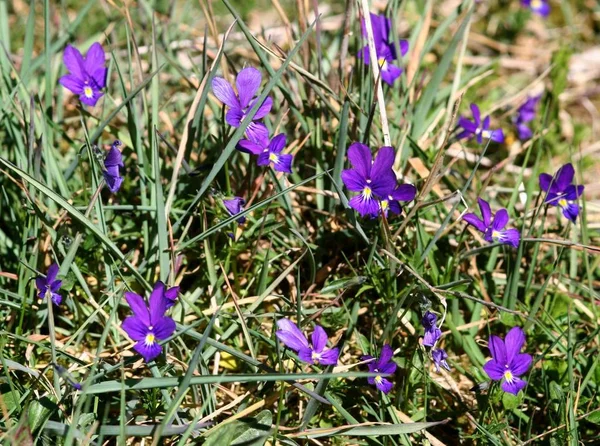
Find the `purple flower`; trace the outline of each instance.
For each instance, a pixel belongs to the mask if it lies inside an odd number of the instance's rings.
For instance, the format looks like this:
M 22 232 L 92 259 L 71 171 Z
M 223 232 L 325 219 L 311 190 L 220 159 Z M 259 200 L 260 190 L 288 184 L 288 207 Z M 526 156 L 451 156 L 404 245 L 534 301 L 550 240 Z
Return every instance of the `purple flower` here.
M 423 346 L 433 347 L 442 334 L 441 330 L 437 326 L 437 317 L 433 312 L 427 311 L 424 315 L 421 322 L 425 330 L 423 341 Z
M 525 335 L 523 331 L 520 327 L 513 327 L 508 333 L 503 341 L 497 336 L 491 336 L 489 342 L 489 348 L 493 359 L 489 360 L 482 368 L 491 379 L 497 381 L 503 380 L 501 387 L 504 391 L 516 395 L 524 388 L 527 382 L 519 377 L 527 372 L 531 365 L 532 361 L 531 355 L 527 354 L 521 354 L 520 352 L 525 342 Z
M 264 166 L 272 165 L 277 172 L 292 173 L 291 167 L 293 158 L 293 154 L 281 154 L 286 144 L 286 135 L 282 133 L 274 136 L 270 141 L 268 135 L 260 134 L 249 135 L 249 139 L 240 140 L 238 144 L 241 150 L 258 156 L 257 165 Z
M 133 312 L 133 316 L 127 317 L 121 326 L 127 333 L 132 340 L 137 341 L 133 348 L 143 357 L 146 362 L 149 362 L 158 356 L 162 350 L 162 346 L 158 344 L 157 340 L 163 340 L 172 335 L 176 327 L 174 320 L 165 314 L 169 300 L 165 296 L 165 284 L 159 281 L 155 285 L 149 299 L 149 305 L 147 305 L 144 299 L 136 293 L 130 292 L 125 292 L 125 297 Z
M 87 105 L 94 106 L 103 94 L 101 91 L 106 85 L 107 69 L 105 66 L 105 53 L 100 43 L 96 42 L 89 49 L 85 57 L 74 47 L 68 44 L 65 49 L 63 59 L 64 63 L 70 74 L 65 75 L 60 78 L 59 83 L 75 94 L 79 95 L 81 102 Z
M 300 360 L 307 363 L 327 365 L 336 365 L 338 360 L 339 352 L 339 348 L 328 349 L 326 346 L 328 339 L 327 334 L 321 326 L 315 325 L 310 344 L 300 329 L 290 319 L 281 319 L 277 321 L 278 330 L 275 333 L 278 339 L 282 342 L 289 348 L 296 351 Z
M 392 167 L 394 160 L 394 151 L 392 147 L 381 147 L 373 163 L 370 148 L 358 142 L 351 145 L 348 151 L 348 157 L 353 168 L 342 171 L 341 177 L 348 190 L 360 193 L 349 200 L 349 206 L 358 211 L 361 216 L 372 215 L 378 215 L 380 210 L 379 201 L 391 195 L 396 187 L 396 178 Z
M 403 70 L 390 62 L 397 60 L 396 48 L 394 41 L 390 40 L 391 26 L 391 20 L 384 15 L 378 15 L 371 13 L 370 15 L 375 47 L 378 63 L 380 67 L 381 79 L 388 84 L 392 85 L 396 79 L 400 77 Z M 365 65 L 370 65 L 370 55 L 368 45 L 365 45 L 358 54 L 358 57 L 363 59 Z M 402 57 L 408 52 L 409 44 L 407 40 L 399 40 L 399 46 Z M 363 37 L 367 39 L 367 33 L 364 18 L 361 23 Z
M 112 145 L 111 148 L 104 161 L 104 168 L 103 175 L 106 183 L 109 189 L 112 193 L 116 193 L 122 185 L 123 179 L 120 175 L 119 168 L 124 166 L 122 155 L 118 147 L 123 144 L 118 140 L 115 140 Z
M 548 0 L 521 0 L 522 6 L 529 8 L 532 12 L 546 18 L 549 14 L 551 9 Z
M 440 372 L 440 366 L 444 368 L 449 371 L 451 370 L 446 360 L 448 356 L 444 349 L 439 348 L 438 349 L 434 349 L 431 353 L 434 364 L 438 373 Z
M 224 205 L 231 216 L 235 216 L 244 210 L 243 207 L 246 203 L 244 199 L 237 196 L 231 199 L 224 199 L 223 202 Z M 240 225 L 244 224 L 246 220 L 246 216 L 241 216 L 236 220 Z
M 521 105 L 517 111 L 517 115 L 514 121 L 517 131 L 519 139 L 524 140 L 530 139 L 532 137 L 533 133 L 527 124 L 535 119 L 538 104 L 541 98 L 541 94 L 537 96 L 530 97 Z
M 249 67 L 240 71 L 237 76 L 235 81 L 237 90 L 237 95 L 234 91 L 231 85 L 223 78 L 219 77 L 215 77 L 212 82 L 212 88 L 215 95 L 221 102 L 229 107 L 226 117 L 226 122 L 232 126 L 237 128 L 243 120 L 248 112 L 252 109 L 256 102 L 257 93 L 261 83 L 262 77 L 260 71 L 253 67 Z M 257 122 L 251 122 L 246 131 L 248 136 L 254 139 L 261 137 L 268 138 L 268 131 L 264 124 Z M 267 97 L 257 111 L 252 120 L 257 121 L 261 119 L 270 112 L 272 105 L 272 99 Z
M 57 306 L 61 304 L 62 300 L 62 296 L 57 293 L 62 284 L 62 280 L 56 280 L 59 270 L 58 264 L 54 263 L 48 269 L 45 277 L 40 276 L 36 278 L 35 282 L 38 293 L 38 297 L 41 299 L 49 298 Z
M 473 115 L 474 121 L 471 121 L 462 116 L 459 119 L 458 125 L 463 128 L 463 131 L 457 135 L 457 139 L 467 138 L 475 135 L 477 142 L 481 144 L 484 138 L 500 143 L 504 143 L 504 135 L 502 129 L 494 130 L 490 130 L 490 116 L 485 117 L 483 121 L 481 119 L 480 110 L 476 104 L 471 104 L 470 107 Z
M 574 169 L 571 162 L 562 166 L 553 177 L 545 173 L 540 174 L 539 179 L 540 188 L 547 193 L 544 202 L 552 206 L 559 206 L 564 216 L 574 223 L 576 221 L 579 211 L 579 207 L 577 203 L 578 198 L 583 195 L 584 185 L 573 185 L 574 173 Z
M 417 191 L 414 185 L 408 184 L 404 184 L 400 185 L 397 185 L 393 191 L 389 194 L 387 198 L 380 200 L 379 204 L 381 213 L 388 217 L 389 212 L 398 215 L 402 213 L 401 201 L 406 202 L 414 200 Z
M 392 361 L 393 351 L 391 347 L 385 343 L 382 349 L 380 358 L 367 364 L 370 372 L 372 373 L 391 374 L 395 373 L 397 367 L 396 363 Z M 386 394 L 389 393 L 393 386 L 393 383 L 387 379 L 379 376 L 367 378 L 368 383 L 377 387 L 381 391 Z M 369 355 L 363 355 L 360 360 L 371 360 L 376 358 Z
M 516 248 L 519 244 L 520 240 L 520 232 L 516 229 L 504 229 L 509 220 L 509 216 L 507 210 L 503 208 L 497 211 L 493 220 L 489 203 L 482 199 L 478 198 L 479 207 L 482 215 L 482 220 L 473 213 L 468 213 L 462 218 L 478 230 L 484 234 L 484 239 L 489 242 L 498 242 L 510 245 Z
M 175 305 L 180 290 L 180 286 L 173 286 L 175 287 L 167 288 L 164 294 L 164 296 L 166 300 L 166 309 L 170 308 Z

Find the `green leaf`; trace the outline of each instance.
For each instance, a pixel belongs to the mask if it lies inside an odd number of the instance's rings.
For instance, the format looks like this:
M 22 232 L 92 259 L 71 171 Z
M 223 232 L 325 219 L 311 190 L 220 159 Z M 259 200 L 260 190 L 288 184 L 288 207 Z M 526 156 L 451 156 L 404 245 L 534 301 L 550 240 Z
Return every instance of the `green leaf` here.
M 423 422 L 379 425 L 367 426 L 356 426 L 352 425 L 330 428 L 323 428 L 307 430 L 301 433 L 288 435 L 289 437 L 296 438 L 306 438 L 310 439 L 326 437 L 345 436 L 354 437 L 365 436 L 397 435 L 414 433 L 435 426 L 446 423 L 448 420 L 434 422 Z
M 511 410 L 516 409 L 520 404 L 522 399 L 522 395 L 521 391 L 518 395 L 514 395 L 512 394 L 507 392 L 503 392 L 502 402 L 505 409 L 507 410 Z

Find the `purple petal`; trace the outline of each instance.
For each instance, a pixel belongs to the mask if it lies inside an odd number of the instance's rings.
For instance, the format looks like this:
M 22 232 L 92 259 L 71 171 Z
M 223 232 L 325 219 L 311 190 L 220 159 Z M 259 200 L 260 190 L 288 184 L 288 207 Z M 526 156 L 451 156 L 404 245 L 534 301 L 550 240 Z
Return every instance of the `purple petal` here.
M 540 189 L 543 191 L 548 192 L 553 179 L 554 178 L 550 175 L 546 173 L 543 173 L 539 175 L 539 181 Z
M 354 197 L 349 200 L 349 205 L 358 212 L 362 217 L 369 215 L 377 215 L 379 210 L 379 205 L 377 201 L 373 197 L 365 199 L 362 194 Z
M 125 297 L 134 315 L 138 317 L 146 326 L 150 326 L 150 318 L 149 314 L 148 309 L 144 300 L 141 296 L 135 293 L 131 292 L 126 292 Z
M 173 334 L 176 328 L 175 320 L 168 316 L 164 316 L 158 320 L 153 326 L 153 332 L 157 340 L 162 340 L 166 339 Z
M 150 344 L 146 344 L 145 341 L 138 341 L 133 348 L 143 357 L 146 362 L 150 362 L 161 354 L 162 348 L 158 343 L 154 342 Z
M 326 333 L 324 329 L 319 325 L 315 325 L 313 333 L 311 337 L 312 345 L 313 350 L 318 353 L 321 353 L 325 347 L 327 343 L 328 338 Z
M 84 59 L 78 49 L 70 45 L 67 45 L 64 52 L 63 59 L 64 63 L 67 68 L 75 77 L 79 78 L 82 82 L 85 80 L 86 76 Z
M 378 369 L 380 373 L 385 374 L 394 374 L 397 368 L 397 364 L 395 362 L 391 361 L 381 365 Z
M 59 270 L 59 266 L 55 263 L 53 263 L 48 269 L 47 271 L 46 280 L 48 283 L 54 282 L 58 274 Z
M 393 350 L 390 346 L 389 344 L 384 344 L 378 361 L 377 362 L 380 366 L 388 363 L 391 359 L 393 355 Z
M 240 150 L 250 154 L 256 155 L 260 154 L 266 149 L 259 144 L 254 142 L 247 139 L 244 139 L 239 141 L 236 147 Z
M 374 381 L 377 388 L 379 390 L 386 394 L 390 392 L 391 391 L 393 387 L 393 383 L 385 378 L 381 378 L 378 380 Z
M 520 124 L 516 126 L 519 139 L 523 141 L 527 140 L 532 138 L 533 134 L 532 130 L 526 125 L 524 124 Z
M 490 338 L 488 347 L 493 358 L 496 361 L 503 366 L 507 364 L 507 357 L 505 345 L 503 341 L 498 337 L 493 334 Z
M 241 121 L 244 117 L 244 114 L 241 109 L 235 108 L 230 108 L 226 114 L 225 119 L 228 124 L 236 128 L 240 126 Z
M 572 184 L 574 176 L 574 169 L 571 163 L 568 163 L 561 167 L 557 172 L 555 176 L 555 183 L 557 188 L 557 192 L 560 191 L 564 191 L 568 186 Z
M 56 293 L 52 293 L 51 295 L 51 299 L 54 304 L 58 306 L 61 304 L 62 300 L 62 296 Z
M 106 184 L 111 193 L 116 193 L 120 188 L 123 182 L 123 178 L 117 173 L 116 175 L 106 170 L 103 174 Z M 115 169 L 119 169 L 115 165 Z
M 481 123 L 481 117 L 479 107 L 475 104 L 473 102 L 470 106 L 470 110 L 471 109 L 476 127 L 480 127 Z
M 492 214 L 490 206 L 488 202 L 480 198 L 478 198 L 478 203 L 482 216 L 482 220 L 486 228 L 489 227 L 492 221 Z
M 482 220 L 473 213 L 468 213 L 463 216 L 463 220 L 473 226 L 478 230 L 481 232 L 485 232 L 487 228 Z
M 279 153 L 285 148 L 286 142 L 286 134 L 285 136 L 284 132 L 273 137 L 269 144 L 268 145 L 269 151 L 272 153 Z
M 219 77 L 215 77 L 212 81 L 212 87 L 214 95 L 224 104 L 230 107 L 230 108 L 239 110 L 241 107 L 240 103 L 231 85 L 223 78 Z
M 519 378 L 514 377 L 510 383 L 506 379 L 501 385 L 501 387 L 505 392 L 510 393 L 516 395 L 526 386 L 527 382 Z
M 505 369 L 505 365 L 493 359 L 487 362 L 483 367 L 484 371 L 490 378 L 490 379 L 498 381 L 502 379 L 504 375 Z
M 58 291 L 60 288 L 62 284 L 62 281 L 60 280 L 56 280 L 52 282 L 50 286 L 50 291 L 54 293 Z
M 341 174 L 342 181 L 343 181 L 347 189 L 354 192 L 359 192 L 363 190 L 367 186 L 366 179 L 360 173 L 353 169 L 344 170 Z
M 390 171 L 393 175 L 392 165 L 393 166 L 395 155 L 393 147 L 382 147 L 378 152 L 374 161 L 370 177 L 376 181 L 380 176 L 385 176 L 390 174 Z
M 242 109 L 246 109 L 249 104 L 251 99 L 253 99 L 261 83 L 262 79 L 260 71 L 253 67 L 249 67 L 240 71 L 236 79 L 236 85 L 240 104 Z
M 276 331 L 276 337 L 288 347 L 299 352 L 304 349 L 309 349 L 309 344 L 307 339 L 297 326 L 290 319 L 281 319 L 277 321 L 277 327 L 280 329 Z
M 164 316 L 166 309 L 166 302 L 164 298 L 165 286 L 164 282 L 158 281 L 155 285 L 149 299 L 149 303 L 150 325 L 154 325 Z
M 381 70 L 381 80 L 389 85 L 393 85 L 396 80 L 402 75 L 403 69 L 398 67 L 390 62 L 386 62 Z
M 399 42 L 400 52 L 401 50 L 401 56 L 405 56 L 408 53 L 409 49 L 409 41 L 407 40 L 401 39 Z
M 298 357 L 299 359 L 304 362 L 311 364 L 315 363 L 314 362 L 312 357 L 313 351 L 310 347 L 304 347 L 297 351 Z
M 104 163 L 105 167 L 115 166 L 119 166 L 124 167 L 123 158 L 121 153 L 119 149 L 113 146 L 109 151 L 105 158 Z
M 423 344 L 424 346 L 433 347 L 439 338 L 441 337 L 442 333 L 440 329 L 436 327 L 432 327 L 434 328 L 429 329 L 425 332 L 423 340 Z
M 498 129 L 496 130 L 492 130 L 489 137 L 492 141 L 502 144 L 505 140 L 505 137 L 502 129 Z
M 246 129 L 246 134 L 248 135 L 249 139 L 253 141 L 263 145 L 263 147 L 267 147 L 269 140 L 269 131 L 267 127 L 263 123 L 257 122 L 251 122 Z
M 283 154 L 278 156 L 278 160 L 274 164 L 274 169 L 279 172 L 287 173 L 291 174 L 292 172 L 292 167 L 291 169 L 293 159 L 293 155 L 289 154 Z
M 38 291 L 38 296 L 41 300 L 42 299 L 46 296 L 44 296 L 46 289 L 46 287 L 47 283 L 46 278 L 40 276 L 35 279 L 36 287 Z
M 91 98 L 89 98 L 84 94 L 80 94 L 79 97 L 80 101 L 86 105 L 93 106 L 91 107 L 95 106 L 98 101 L 103 95 L 104 94 L 94 90 Z
M 401 184 L 393 191 L 391 195 L 394 200 L 401 201 L 411 201 L 415 199 L 417 191 L 416 187 L 410 184 Z
M 270 158 L 270 154 L 264 151 L 259 154 L 259 155 L 257 159 L 257 165 L 262 166 L 269 166 L 271 162 Z
M 83 92 L 84 85 L 83 81 L 73 74 L 68 74 L 63 76 L 59 79 L 59 83 L 64 87 L 71 91 L 73 93 L 78 95 Z
M 106 81 L 108 70 L 108 69 L 104 67 L 101 67 L 92 72 L 92 79 L 97 89 L 101 89 L 105 87 L 106 85 Z
M 525 335 L 522 329 L 518 326 L 512 328 L 507 334 L 505 338 L 504 343 L 506 350 L 506 363 L 510 364 L 515 356 L 519 354 L 525 343 Z
M 255 121 L 261 119 L 267 115 L 271 110 L 273 102 L 271 97 L 267 97 L 263 102 L 252 119 Z M 248 106 L 249 110 L 254 106 L 255 101 L 251 101 L 250 105 Z
M 87 73 L 94 73 L 98 68 L 102 68 L 105 63 L 105 53 L 100 43 L 96 42 L 91 45 L 86 54 L 85 59 L 84 66 Z
M 231 199 L 225 199 L 224 198 L 223 203 L 229 213 L 233 216 L 241 212 L 244 205 L 245 205 L 245 201 L 243 198 L 239 197 L 235 197 Z
M 143 322 L 140 318 L 134 315 L 126 318 L 122 324 L 122 328 L 128 335 L 132 340 L 137 341 L 143 341 L 146 337 L 149 332 L 148 327 Z
M 336 365 L 338 361 L 339 354 L 339 350 L 338 348 L 334 348 L 332 349 L 327 349 L 320 353 L 320 358 L 319 363 L 323 365 Z
M 509 365 L 510 370 L 514 376 L 520 376 L 526 373 L 529 369 L 532 363 L 532 356 L 528 354 L 517 354 Z
M 165 291 L 164 296 L 167 301 L 166 307 L 169 308 L 173 306 L 176 302 L 179 292 L 180 288 L 179 286 L 175 286 L 170 288 Z
M 371 170 L 372 164 L 372 157 L 370 149 L 366 145 L 356 142 L 349 147 L 348 152 L 348 158 L 355 171 L 356 171 L 365 179 L 370 177 Z
M 507 224 L 509 220 L 509 216 L 507 210 L 503 208 L 496 212 L 493 223 L 492 224 L 492 229 L 498 231 L 502 230 Z
M 515 248 L 518 248 L 520 241 L 520 232 L 516 229 L 509 229 L 504 231 L 500 231 L 500 234 L 498 238 L 498 241 L 504 244 L 507 244 Z
M 579 197 L 583 195 L 584 187 L 583 185 L 569 185 L 564 191 L 564 197 L 566 200 L 573 201 L 577 200 Z
M 469 136 L 475 133 L 477 129 L 477 124 L 464 117 L 461 116 L 458 122 L 458 126 L 462 127 L 467 135 L 465 136 Z M 462 139 L 458 136 L 457 137 L 458 139 Z
M 565 217 L 566 218 L 572 222 L 575 223 L 579 213 L 579 207 L 577 203 L 569 203 L 565 206 L 561 207 L 562 212 Z

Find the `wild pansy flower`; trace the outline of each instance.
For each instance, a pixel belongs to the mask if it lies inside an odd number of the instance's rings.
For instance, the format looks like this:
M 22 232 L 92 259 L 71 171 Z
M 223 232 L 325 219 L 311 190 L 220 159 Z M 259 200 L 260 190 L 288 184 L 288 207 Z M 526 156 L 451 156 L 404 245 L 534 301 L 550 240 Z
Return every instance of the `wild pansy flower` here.
M 103 94 L 101 91 L 106 85 L 107 69 L 105 66 L 105 53 L 100 43 L 97 42 L 92 44 L 85 56 L 82 56 L 79 50 L 69 44 L 65 49 L 63 59 L 64 63 L 70 74 L 65 75 L 60 78 L 59 83 L 75 94 L 79 95 L 80 101 L 87 105 L 94 106 Z
M 262 166 L 272 165 L 275 171 L 286 173 L 292 173 L 291 166 L 294 155 L 281 153 L 285 147 L 286 143 L 286 135 L 282 133 L 275 136 L 270 140 L 267 134 L 257 134 L 249 135 L 249 139 L 240 140 L 238 146 L 244 151 L 258 156 L 257 165 Z
M 457 139 L 469 138 L 475 136 L 478 143 L 481 144 L 484 138 L 500 143 L 504 143 L 504 135 L 502 129 L 494 130 L 490 130 L 490 117 L 488 116 L 481 120 L 481 116 L 479 108 L 475 103 L 470 106 L 473 116 L 473 122 L 462 116 L 459 118 L 458 125 L 464 129 L 457 135 Z
M 260 71 L 253 67 L 249 67 L 240 71 L 237 76 L 235 81 L 237 90 L 237 95 L 231 85 L 223 78 L 219 77 L 215 77 L 212 82 L 212 88 L 215 95 L 221 102 L 229 107 L 226 117 L 226 122 L 232 126 L 237 128 L 256 103 L 258 90 L 262 81 L 262 77 Z M 268 96 L 258 109 L 246 130 L 247 135 L 254 139 L 262 136 L 262 138 L 268 137 L 268 130 L 264 124 L 257 122 L 270 112 L 272 105 L 272 99 Z
M 236 196 L 231 199 L 223 199 L 223 204 L 231 216 L 235 216 L 244 210 L 243 207 L 246 203 L 244 199 Z M 246 219 L 246 216 L 242 216 L 236 219 L 237 223 L 241 225 L 245 223 Z
M 167 288 L 165 291 L 164 296 L 166 300 L 166 309 L 170 308 L 175 305 L 180 290 L 180 286 L 173 286 L 175 287 Z
M 133 315 L 126 318 L 123 323 L 122 327 L 133 341 L 137 341 L 134 348 L 144 359 L 147 363 L 158 356 L 162 350 L 162 346 L 157 341 L 166 339 L 174 333 L 176 326 L 174 320 L 170 317 L 165 315 L 168 303 L 165 294 L 165 284 L 159 281 L 155 285 L 149 299 L 149 305 L 147 305 L 144 299 L 138 294 L 131 292 L 126 292 L 125 297 L 132 310 Z
M 583 195 L 584 185 L 573 185 L 574 173 L 574 169 L 571 163 L 563 165 L 554 176 L 544 173 L 540 174 L 539 179 L 540 188 L 547 193 L 543 203 L 560 207 L 564 216 L 575 224 L 579 211 L 578 198 Z
M 384 344 L 379 358 L 367 364 L 370 372 L 372 373 L 391 374 L 395 373 L 397 367 L 396 363 L 392 360 L 393 352 L 392 348 L 388 344 Z M 378 376 L 367 378 L 368 383 L 377 387 L 381 391 L 386 394 L 390 392 L 393 386 L 393 383 L 384 377 L 378 375 Z M 375 359 L 373 356 L 365 355 L 361 357 L 361 361 Z
M 444 368 L 449 371 L 451 370 L 449 365 L 446 360 L 448 356 L 444 349 L 440 348 L 432 350 L 431 355 L 435 366 L 438 373 L 440 372 L 440 366 Z
M 339 348 L 334 348 L 330 349 L 326 347 L 328 339 L 327 334 L 321 326 L 315 325 L 310 345 L 307 338 L 297 326 L 290 319 L 281 319 L 277 321 L 278 330 L 275 333 L 278 339 L 282 342 L 289 348 L 297 352 L 299 359 L 304 362 L 313 364 L 332 365 L 337 364 L 339 353 Z
M 400 202 L 408 202 L 414 200 L 417 191 L 415 186 L 408 184 L 402 184 L 396 186 L 392 192 L 388 196 L 388 197 L 379 201 L 380 211 L 387 219 L 389 212 L 398 215 L 403 211 Z
M 521 105 L 517 111 L 517 115 L 514 121 L 517 131 L 519 139 L 524 140 L 530 139 L 534 134 L 527 124 L 535 119 L 538 104 L 541 98 L 541 94 L 537 96 L 531 96 Z
M 473 213 L 468 213 L 462 218 L 478 230 L 483 233 L 485 240 L 489 242 L 497 242 L 510 245 L 516 248 L 519 244 L 520 240 L 520 232 L 516 229 L 504 229 L 509 220 L 509 216 L 507 210 L 503 208 L 497 211 L 493 219 L 489 203 L 482 199 L 478 198 L 479 207 L 482 215 L 482 220 Z
M 489 348 L 493 359 L 489 360 L 483 367 L 487 375 L 493 380 L 502 382 L 501 388 L 506 392 L 516 395 L 524 388 L 527 382 L 519 377 L 528 371 L 532 363 L 532 357 L 528 354 L 520 352 L 525 343 L 525 335 L 523 331 L 520 327 L 513 327 L 506 336 L 504 341 L 497 336 L 491 335 L 489 342 Z
M 111 148 L 104 161 L 104 168 L 103 175 L 108 188 L 112 193 L 116 193 L 122 185 L 123 179 L 120 175 L 119 168 L 124 166 L 122 155 L 118 148 L 123 144 L 119 140 L 115 140 L 112 145 Z
M 55 263 L 48 268 L 46 277 L 38 276 L 35 280 L 36 287 L 38 291 L 38 297 L 41 299 L 51 299 L 54 304 L 58 306 L 62 301 L 62 296 L 57 293 L 62 284 L 62 280 L 57 280 L 57 276 L 59 271 L 59 266 Z
M 532 12 L 546 18 L 549 14 L 551 9 L 548 0 L 521 0 L 522 6 L 529 8 Z
M 371 152 L 366 145 L 356 142 L 351 145 L 348 151 L 348 157 L 353 168 L 345 170 L 341 173 L 341 177 L 348 190 L 360 193 L 349 200 L 349 205 L 362 216 L 371 215 L 378 215 L 380 208 L 379 201 L 390 196 L 396 186 L 396 178 L 392 166 L 394 162 L 394 151 L 392 147 L 382 147 L 377 154 L 373 162 Z
M 391 26 L 391 20 L 382 14 L 378 15 L 371 13 L 370 18 L 373 34 L 376 53 L 380 70 L 381 79 L 388 84 L 392 85 L 396 79 L 400 77 L 403 71 L 403 69 L 391 63 L 398 59 L 394 39 L 390 40 Z M 367 43 L 361 50 L 358 55 L 364 61 L 365 65 L 370 65 L 370 58 L 369 47 Z M 409 44 L 407 40 L 399 40 L 399 48 L 402 56 L 406 55 L 409 48 Z M 363 37 L 367 40 L 367 32 L 364 18 L 361 23 Z
M 427 311 L 423 316 L 421 323 L 425 330 L 423 341 L 423 346 L 433 347 L 442 334 L 441 330 L 437 326 L 437 315 L 429 311 Z

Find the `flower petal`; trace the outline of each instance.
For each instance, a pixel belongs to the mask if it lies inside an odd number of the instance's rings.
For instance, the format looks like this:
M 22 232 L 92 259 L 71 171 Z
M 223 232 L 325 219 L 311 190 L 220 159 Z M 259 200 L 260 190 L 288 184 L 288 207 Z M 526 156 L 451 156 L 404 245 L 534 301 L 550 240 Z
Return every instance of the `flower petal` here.
M 550 174 L 544 173 L 543 173 L 539 175 L 539 181 L 540 189 L 543 191 L 548 192 L 550 188 L 553 178 Z
M 396 80 L 402 75 L 403 69 L 398 67 L 390 62 L 386 62 L 384 66 L 381 70 L 381 80 L 389 85 L 393 85 Z
M 159 356 L 162 350 L 162 346 L 155 342 L 146 345 L 145 341 L 138 341 L 133 348 L 143 357 L 146 362 L 149 362 Z
M 486 228 L 490 226 L 492 219 L 492 214 L 490 206 L 488 202 L 480 198 L 478 198 L 478 203 L 482 216 L 482 220 Z
M 58 274 L 59 270 L 59 266 L 55 263 L 54 263 L 48 268 L 46 278 L 47 283 L 49 283 L 54 282 Z
M 464 215 L 462 219 L 474 227 L 481 232 L 485 232 L 487 228 L 486 227 L 483 221 L 473 213 L 468 213 Z
M 164 316 L 158 320 L 153 326 L 153 332 L 156 338 L 157 339 L 162 340 L 166 339 L 171 336 L 174 332 L 176 328 L 176 323 L 170 316 Z
M 511 329 L 507 334 L 505 338 L 504 343 L 506 350 L 506 363 L 508 364 L 512 363 L 513 359 L 519 354 L 525 343 L 526 338 L 524 331 L 520 327 L 516 326 Z
M 150 318 L 149 314 L 148 309 L 144 300 L 141 296 L 135 293 L 131 292 L 126 292 L 125 297 L 134 315 L 138 317 L 146 326 L 150 326 Z
M 338 361 L 339 354 L 339 350 L 338 348 L 335 348 L 331 349 L 327 349 L 322 352 L 321 351 L 319 363 L 323 365 L 336 365 Z
M 415 186 L 411 184 L 402 184 L 398 186 L 394 190 L 391 195 L 394 200 L 401 201 L 410 201 L 414 200 L 416 196 L 417 190 Z
M 123 159 L 122 154 L 118 148 L 114 146 L 112 146 L 105 158 L 104 163 L 105 167 L 114 166 L 119 166 L 124 167 Z
M 297 355 L 298 353 L 298 358 L 302 361 L 311 364 L 313 364 L 313 360 L 312 356 L 313 350 L 309 347 L 303 347 L 302 349 L 298 350 Z
M 84 64 L 85 70 L 90 74 L 103 67 L 105 63 L 105 54 L 104 50 L 102 46 L 99 42 L 96 42 L 91 45 L 86 54 Z
M 579 208 L 578 204 L 574 203 L 570 203 L 565 206 L 561 207 L 564 217 L 571 221 L 571 222 L 575 223 L 579 213 Z
M 362 194 L 354 197 L 349 200 L 348 204 L 354 209 L 362 216 L 373 215 L 378 215 L 379 210 L 379 206 L 378 201 L 373 198 L 364 198 Z
M 345 185 L 348 190 L 356 192 L 361 192 L 367 185 L 366 180 L 359 172 L 354 169 L 348 169 L 341 172 L 341 178 Z
M 85 63 L 83 57 L 78 49 L 71 45 L 67 45 L 64 51 L 63 60 L 64 63 L 67 68 L 74 76 L 78 78 L 83 82 L 86 78 L 85 67 Z
M 568 186 L 572 184 L 574 176 L 574 169 L 571 163 L 567 163 L 560 168 L 557 172 L 555 176 L 555 183 L 557 188 L 557 192 L 561 191 L 565 191 Z
M 262 153 L 266 149 L 259 144 L 247 139 L 244 139 L 239 141 L 236 147 L 239 150 L 249 154 L 258 155 Z
M 251 99 L 253 99 L 257 92 L 262 80 L 262 77 L 260 71 L 253 67 L 249 67 L 240 71 L 236 79 L 236 85 L 240 104 L 242 109 L 246 109 L 249 104 Z
M 484 371 L 490 378 L 490 379 L 498 381 L 502 379 L 504 375 L 505 369 L 505 365 L 493 359 L 487 362 L 483 367 Z
M 526 373 L 529 369 L 532 363 L 532 356 L 528 354 L 518 354 L 514 356 L 509 366 L 511 371 L 514 376 L 520 376 Z
M 481 123 L 481 117 L 479 108 L 476 104 L 472 103 L 470 106 L 470 108 L 472 112 L 476 126 L 476 127 L 480 127 Z
M 395 155 L 393 147 L 381 147 L 376 156 L 372 168 L 370 176 L 375 183 L 380 177 L 392 174 L 395 181 L 395 175 L 394 175 L 392 166 L 393 166 Z
M 489 340 L 489 344 L 488 347 L 492 356 L 497 362 L 503 366 L 507 365 L 507 357 L 505 343 L 498 336 L 492 335 Z
M 227 112 L 225 116 L 225 119 L 228 124 L 236 128 L 240 126 L 241 121 L 244 117 L 244 113 L 240 109 L 236 108 L 230 108 Z
M 292 172 L 292 167 L 291 169 L 293 159 L 293 155 L 289 154 L 282 154 L 281 156 L 280 154 L 276 163 L 274 163 L 274 169 L 279 172 L 287 173 L 291 174 Z
M 389 344 L 384 344 L 383 348 L 382 348 L 380 356 L 377 362 L 380 366 L 387 364 L 391 359 L 393 355 L 393 350 Z
M 324 329 L 319 325 L 315 325 L 315 327 L 312 336 L 311 335 L 312 346 L 315 352 L 319 353 L 323 351 L 327 343 L 328 338 L 326 333 Z
M 165 288 L 165 284 L 159 280 L 155 285 L 149 299 L 149 303 L 150 325 L 154 326 L 164 315 L 166 310 L 166 301 L 164 297 Z
M 277 321 L 277 327 L 280 329 L 275 332 L 278 339 L 288 347 L 299 352 L 304 349 L 308 349 L 309 345 L 308 341 L 297 325 L 288 319 L 281 319 Z
M 241 109 L 240 103 L 231 85 L 223 78 L 219 77 L 215 77 L 212 81 L 212 87 L 214 95 L 224 104 L 228 106 L 233 109 Z
M 286 136 L 284 133 L 280 133 L 272 138 L 272 139 L 268 145 L 269 151 L 272 153 L 279 153 L 285 148 L 286 142 Z
M 262 145 L 263 147 L 267 147 L 269 142 L 269 131 L 267 127 L 263 123 L 257 122 L 251 122 L 246 129 L 246 134 L 248 135 L 249 139 L 257 143 Z
M 73 93 L 78 95 L 83 92 L 84 85 L 83 81 L 73 74 L 68 74 L 63 76 L 59 79 L 59 83 L 64 87 L 71 91 Z
M 379 380 L 375 381 L 375 384 L 378 390 L 379 390 L 386 394 L 390 392 L 391 391 L 393 387 L 393 383 L 387 379 L 385 378 L 380 378 Z
M 505 227 L 509 220 L 509 216 L 507 210 L 503 208 L 497 211 L 495 215 L 494 220 L 492 224 L 492 229 L 497 231 L 501 230 Z
M 366 145 L 356 142 L 349 147 L 348 152 L 348 158 L 355 171 L 356 171 L 365 179 L 370 177 L 371 170 L 372 164 L 372 157 L 370 149 Z
M 527 382 L 527 381 L 514 377 L 510 382 L 506 380 L 502 383 L 501 387 L 505 392 L 510 393 L 516 395 L 526 386 Z
M 108 71 L 108 69 L 104 67 L 101 67 L 92 72 L 92 79 L 95 87 L 100 90 L 106 86 L 106 82 Z
M 583 195 L 584 187 L 583 185 L 569 185 L 564 191 L 564 198 L 567 200 L 574 201 L 576 200 Z
M 262 104 L 258 109 L 253 118 L 254 121 L 261 119 L 267 115 L 271 110 L 273 102 L 272 98 L 271 97 L 267 97 L 263 102 Z M 254 102 L 253 100 L 249 106 L 249 110 L 250 109 L 254 106 Z
M 143 341 L 146 337 L 149 332 L 147 325 L 138 317 L 136 315 L 127 317 L 123 322 L 122 325 L 123 330 L 127 333 L 130 338 L 135 341 Z

